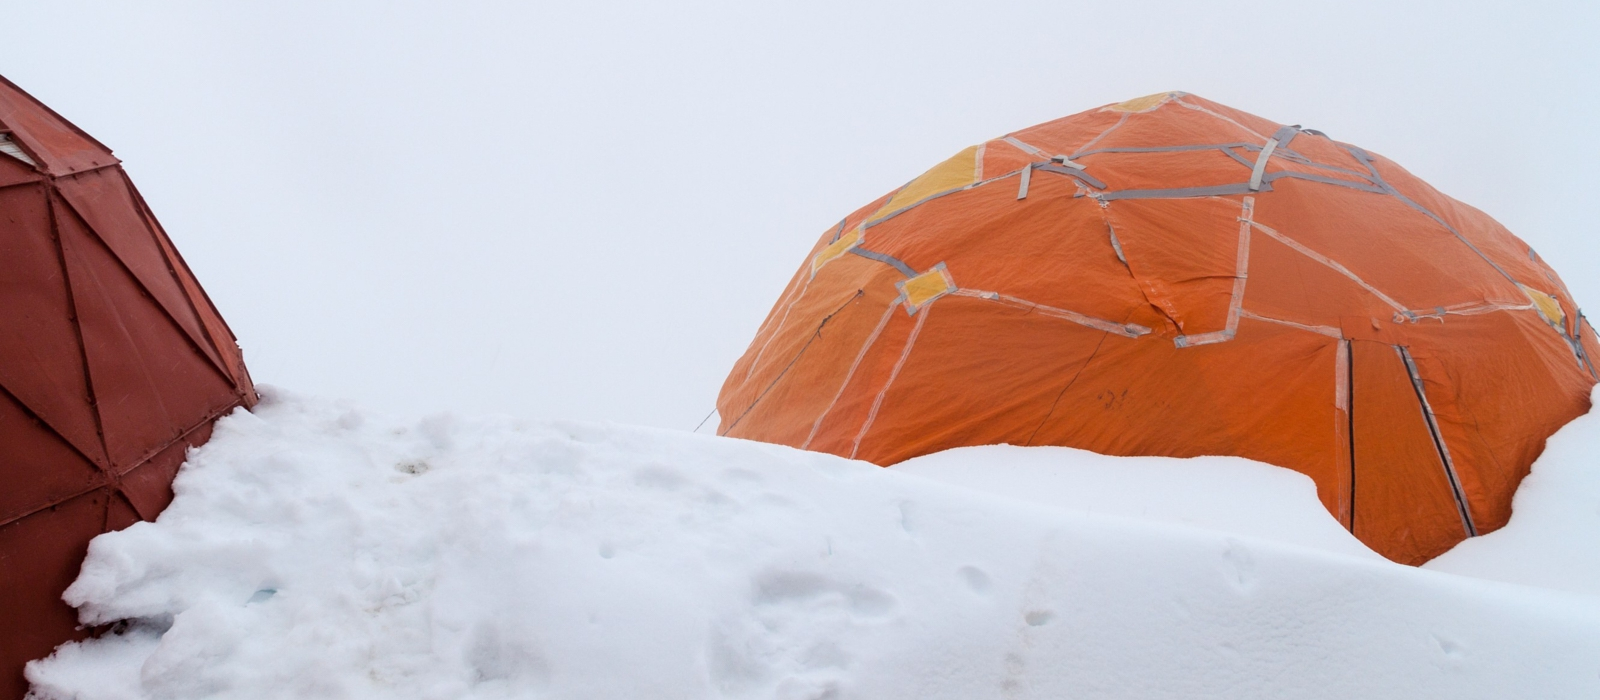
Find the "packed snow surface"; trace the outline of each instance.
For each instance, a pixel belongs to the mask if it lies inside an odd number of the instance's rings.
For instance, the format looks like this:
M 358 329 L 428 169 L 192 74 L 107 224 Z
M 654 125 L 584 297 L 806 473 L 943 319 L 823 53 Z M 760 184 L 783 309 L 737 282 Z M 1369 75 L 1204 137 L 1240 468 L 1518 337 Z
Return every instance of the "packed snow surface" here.
M 404 426 L 344 405 L 274 393 L 256 412 L 230 415 L 178 475 L 176 501 L 158 520 L 97 538 L 68 598 L 91 624 L 125 621 L 120 633 L 65 647 L 28 669 L 37 694 L 49 698 L 962 698 L 1600 698 L 1600 480 L 1592 465 L 1600 427 L 1588 416 L 1559 434 L 1518 499 L 1512 525 L 1450 553 L 1432 570 L 1388 564 L 1342 533 L 1317 503 L 1308 479 L 1240 459 L 1117 460 L 1066 449 L 979 448 L 936 455 L 894 469 L 751 442 L 632 427 L 439 416 Z
M 1503 529 L 1467 541 L 1424 565 L 1428 569 L 1567 590 L 1600 596 L 1600 412 L 1591 412 L 1572 421 L 1549 439 L 1544 452 L 1519 487 L 1513 499 L 1513 518 Z M 1600 402 L 1600 387 L 1596 388 L 1591 402 Z
M 1088 514 L 1104 514 L 1191 525 L 1264 540 L 1270 540 L 1382 560 L 1327 514 L 1317 499 L 1315 482 L 1296 472 L 1238 457 L 1146 458 L 1113 457 L 1070 448 L 997 446 L 959 448 L 908 460 L 893 469 L 980 491 Z

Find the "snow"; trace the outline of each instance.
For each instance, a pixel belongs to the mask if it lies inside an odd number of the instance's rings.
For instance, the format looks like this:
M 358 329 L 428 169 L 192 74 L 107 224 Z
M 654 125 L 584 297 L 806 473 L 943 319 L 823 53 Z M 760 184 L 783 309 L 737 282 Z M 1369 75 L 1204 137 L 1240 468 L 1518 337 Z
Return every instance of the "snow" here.
M 1071 448 L 998 445 L 954 449 L 909 460 L 895 466 L 895 470 L 1001 496 L 1084 512 L 1182 524 L 1360 557 L 1382 559 L 1331 518 L 1317 499 L 1315 483 L 1303 474 L 1242 458 L 1213 456 L 1185 459 L 1158 457 L 1113 457 Z
M 1600 596 L 1600 463 L 1600 413 L 1589 413 L 1570 422 L 1547 441 L 1546 448 L 1516 492 L 1513 502 L 1513 518 L 1503 529 L 1467 541 L 1423 566 L 1434 570 L 1590 594 Z M 1600 387 L 1596 388 L 1590 402 L 1600 401 Z
M 89 624 L 127 620 L 120 633 L 65 647 L 28 669 L 41 698 L 984 698 L 1473 698 L 1600 697 L 1600 599 L 1592 594 L 1596 557 L 1570 557 L 1559 545 L 1595 547 L 1596 476 L 1581 474 L 1588 421 L 1562 432 L 1530 478 L 1510 527 L 1449 554 L 1435 571 L 1388 564 L 1337 531 L 1299 475 L 1235 459 L 1117 461 L 1072 450 L 996 447 L 954 451 L 892 469 L 760 443 L 625 426 L 440 415 L 405 425 L 345 404 L 273 392 L 256 412 L 231 414 L 180 472 L 176 500 L 158 520 L 95 539 L 79 580 L 65 594 Z M 1509 566 L 1531 573 L 1519 583 L 1485 580 Z M 1544 519 L 1523 511 L 1570 498 Z

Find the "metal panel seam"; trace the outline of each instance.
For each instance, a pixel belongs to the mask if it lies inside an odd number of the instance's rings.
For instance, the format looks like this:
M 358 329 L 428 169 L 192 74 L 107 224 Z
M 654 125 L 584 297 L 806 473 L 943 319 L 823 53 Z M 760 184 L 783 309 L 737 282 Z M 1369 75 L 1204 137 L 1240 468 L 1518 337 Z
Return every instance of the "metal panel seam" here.
M 201 340 L 193 337 L 185 327 L 132 270 L 130 265 L 107 243 L 103 235 L 88 222 L 67 197 L 63 196 L 59 198 L 63 204 L 119 266 L 151 300 L 195 352 L 217 371 L 228 384 L 237 386 L 238 382 L 233 376 L 232 371 L 222 366 L 220 349 L 215 359 L 201 345 Z M 216 350 L 215 342 L 205 328 L 205 323 L 183 285 L 177 277 L 160 243 L 151 238 L 166 265 L 171 281 L 176 285 L 180 295 L 195 314 L 195 321 L 206 341 L 211 342 Z M 146 232 L 151 230 L 146 226 Z
M 68 496 L 55 499 L 33 509 L 15 516 L 0 521 L 0 529 L 9 526 L 33 515 L 40 513 L 97 490 L 108 488 L 111 484 L 111 477 L 102 472 L 93 485 L 75 492 Z
M 71 271 L 67 262 L 56 214 L 56 204 L 60 197 L 52 183 L 47 180 L 40 183 L 46 194 L 50 230 L 56 249 L 69 305 L 73 315 L 71 323 L 80 351 L 79 357 L 83 372 L 88 401 L 94 421 L 96 433 L 105 456 L 103 462 L 95 461 L 96 466 L 109 473 L 114 465 L 111 452 L 105 438 L 104 425 L 90 367 L 87 348 L 80 321 L 82 317 L 76 301 L 76 294 L 73 288 Z
M 143 455 L 134 461 L 132 466 L 113 473 L 119 479 L 123 477 L 148 463 L 161 452 L 172 445 L 185 440 L 195 432 L 213 423 L 242 405 L 243 395 L 237 391 L 234 395 L 236 400 L 221 408 L 213 411 L 203 419 L 185 429 L 176 437 L 162 446 L 149 450 Z
M 0 383 L 0 392 L 18 405 L 28 416 L 47 428 L 73 451 L 90 463 L 96 470 L 104 473 L 111 474 L 110 465 L 102 465 L 95 459 L 86 453 L 72 441 L 67 439 L 57 427 L 53 425 L 29 405 L 2 383 Z

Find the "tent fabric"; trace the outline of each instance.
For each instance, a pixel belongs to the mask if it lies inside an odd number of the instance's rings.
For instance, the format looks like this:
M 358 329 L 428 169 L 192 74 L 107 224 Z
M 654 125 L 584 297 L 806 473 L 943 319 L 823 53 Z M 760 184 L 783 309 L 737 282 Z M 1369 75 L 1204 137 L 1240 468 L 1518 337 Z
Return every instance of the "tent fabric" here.
M 254 405 L 257 397 L 234 337 L 109 149 L 0 77 L 0 373 L 0 698 L 21 698 L 27 690 L 21 671 L 26 661 L 49 654 L 56 645 L 88 633 L 77 629 L 77 614 L 59 598 L 75 577 L 93 536 L 156 517 L 172 499 L 171 483 L 189 448 L 205 442 L 215 419 L 236 407 Z
M 1329 512 L 1366 544 L 1393 560 L 1416 564 L 1507 523 L 1513 493 L 1551 432 L 1588 409 L 1596 336 L 1558 276 L 1534 251 L 1487 215 L 1440 193 L 1387 159 L 1313 130 L 1275 123 L 1186 93 L 1172 91 L 1087 111 L 970 147 L 829 229 L 787 287 L 719 393 L 720 433 L 889 464 L 948 448 L 981 444 L 1062 445 L 1115 455 L 1238 455 L 1310 475 Z

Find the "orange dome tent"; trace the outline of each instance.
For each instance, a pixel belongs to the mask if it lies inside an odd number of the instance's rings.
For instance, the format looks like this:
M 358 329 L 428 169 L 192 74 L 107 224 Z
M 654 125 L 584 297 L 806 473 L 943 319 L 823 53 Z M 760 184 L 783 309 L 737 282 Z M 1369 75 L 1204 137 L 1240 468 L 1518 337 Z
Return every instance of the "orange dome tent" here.
M 1392 162 L 1313 130 L 1281 125 L 1184 93 L 1165 93 L 1087 111 L 967 148 L 904 186 L 845 218 L 822 236 L 725 382 L 718 401 L 722 433 L 889 464 L 948 448 L 981 444 L 1063 445 L 1116 455 L 1237 455 L 1301 471 L 1315 480 L 1324 506 L 1362 541 L 1396 562 L 1419 563 L 1507 522 L 1513 493 L 1551 432 L 1588 409 L 1596 337 L 1557 275 L 1530 248 L 1487 215 L 1441 194 Z
M 110 151 L 6 80 L 0 78 L 0 395 L 0 698 L 21 698 L 26 691 L 21 669 L 26 661 L 48 655 L 56 645 L 81 635 L 75 612 L 59 598 L 78 573 L 89 540 L 98 534 L 155 518 L 172 498 L 171 482 L 189 447 L 206 441 L 214 419 L 238 406 L 253 406 L 256 395 L 232 335 Z

